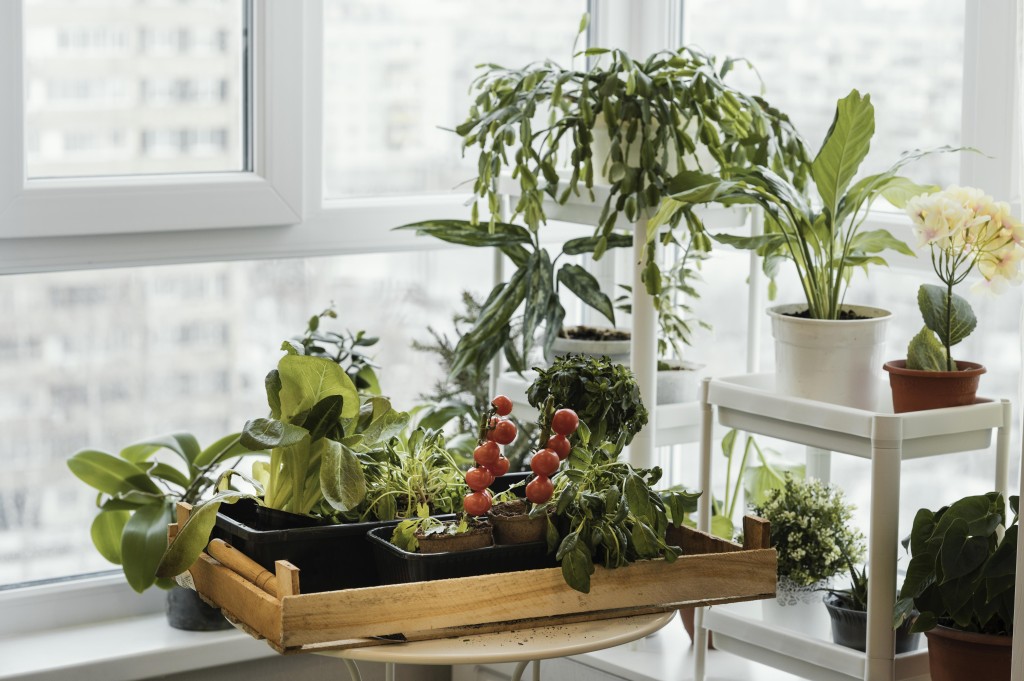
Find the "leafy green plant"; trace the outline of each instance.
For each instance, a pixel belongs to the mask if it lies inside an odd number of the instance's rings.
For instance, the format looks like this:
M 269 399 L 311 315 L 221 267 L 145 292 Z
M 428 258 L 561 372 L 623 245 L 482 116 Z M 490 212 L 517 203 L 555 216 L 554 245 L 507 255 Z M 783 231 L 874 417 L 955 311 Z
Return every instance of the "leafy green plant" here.
M 548 369 L 538 369 L 538 376 L 527 391 L 528 402 L 539 410 L 550 400 L 553 405 L 574 410 L 582 422 L 586 423 L 592 433 L 595 446 L 610 438 L 624 437 L 627 445 L 648 422 L 648 413 L 640 397 L 639 387 L 633 374 L 627 367 L 610 362 L 608 358 L 569 353 L 556 359 Z
M 167 527 L 173 520 L 174 505 L 180 500 L 195 505 L 210 492 L 216 481 L 215 471 L 230 459 L 250 454 L 249 450 L 240 444 L 238 434 L 226 436 L 202 449 L 195 437 L 188 433 L 176 433 L 133 444 L 122 449 L 117 456 L 96 450 L 82 450 L 70 457 L 67 464 L 75 476 L 98 491 L 97 502 L 100 511 L 91 525 L 90 534 L 97 551 L 110 562 L 121 565 L 129 585 L 139 593 L 155 584 L 168 589 L 174 582 L 157 579 L 156 570 L 167 544 Z M 176 466 L 153 458 L 163 449 L 180 458 L 183 465 Z
M 918 291 L 918 303 L 925 325 L 908 346 L 907 368 L 928 371 L 956 371 L 956 365 L 951 356 L 951 348 L 969 336 L 976 326 L 977 320 L 969 302 L 952 291 L 977 267 L 983 276 L 980 287 L 997 294 L 1021 279 L 1021 263 L 1024 258 L 1024 226 L 1010 214 L 1009 203 L 999 202 L 975 188 L 951 186 L 944 190 L 915 197 L 906 204 L 906 211 L 914 220 L 914 229 L 921 245 L 929 244 L 933 269 L 943 286 L 923 284 Z
M 466 533 L 470 528 L 467 518 L 463 515 L 453 522 L 426 515 L 401 521 L 393 530 L 390 541 L 397 547 L 409 552 L 417 552 L 419 548 L 419 536 L 453 536 Z
M 365 331 L 339 333 L 321 330 L 321 320 L 327 318 L 334 319 L 338 316 L 332 306 L 309 319 L 305 333 L 300 337 L 287 343 L 296 354 L 308 355 L 330 359 L 341 366 L 359 391 L 380 395 L 381 391 L 376 371 L 376 366 L 364 352 L 365 348 L 371 347 L 378 342 L 380 338 L 367 336 Z
M 903 544 L 909 548 L 911 559 L 894 613 L 894 628 L 910 617 L 914 607 L 921 612 L 910 629 L 914 632 L 927 631 L 940 624 L 962 630 L 997 635 L 1012 635 L 1013 629 L 1014 590 L 1018 533 L 1019 496 L 1011 496 L 1009 501 L 1013 517 L 1007 524 L 1005 499 L 1000 493 L 991 493 L 965 497 L 936 511 L 922 508 L 916 513 L 909 541 Z
M 555 476 L 556 489 L 551 502 L 534 506 L 530 516 L 542 515 L 553 505 L 557 525 L 565 528 L 556 552 L 566 583 L 575 590 L 588 594 L 595 563 L 611 568 L 621 567 L 637 560 L 662 557 L 669 561 L 674 561 L 680 550 L 666 543 L 665 534 L 669 523 L 662 494 L 653 489 L 662 476 L 661 468 L 639 469 L 617 459 L 625 444 L 625 433 L 621 434 L 616 442 L 592 440 L 585 424 L 581 421 L 577 441 L 573 446 L 565 467 Z M 685 512 L 699 495 L 677 490 L 667 497 L 674 513 Z
M 797 585 L 808 586 L 837 574 L 845 568 L 847 560 L 860 560 L 864 552 L 864 538 L 860 532 L 850 527 L 853 507 L 847 503 L 841 490 L 812 479 L 801 480 L 787 474 L 782 487 L 769 492 L 765 502 L 754 506 L 754 513 L 771 523 L 771 540 L 778 553 L 778 575 L 787 577 Z
M 845 589 L 834 589 L 830 591 L 838 597 L 840 606 L 852 610 L 866 612 L 868 600 L 868 579 L 865 568 L 858 569 L 852 560 L 844 554 L 850 577 L 850 586 Z
M 797 176 L 787 175 L 783 169 L 765 164 L 751 168 L 724 166 L 718 177 L 698 172 L 682 172 L 675 178 L 674 193 L 667 197 L 648 226 L 649 262 L 644 278 L 649 291 L 657 287 L 656 266 L 651 257 L 661 227 L 685 217 L 694 239 L 707 240 L 705 227 L 693 208 L 701 204 L 758 205 L 765 211 L 764 235 L 747 237 L 725 234 L 712 235 L 715 240 L 742 248 L 753 249 L 763 258 L 763 270 L 773 280 L 783 259 L 794 264 L 808 305 L 808 315 L 816 319 L 838 319 L 854 269 L 887 264 L 881 254 L 887 250 L 913 256 L 911 249 L 884 229 L 865 231 L 860 230 L 873 202 L 880 196 L 901 207 L 912 197 L 935 189 L 896 174 L 903 166 L 932 152 L 909 151 L 885 171 L 853 181 L 868 151 L 874 131 L 874 109 L 869 97 L 855 90 L 838 101 L 833 123 L 809 169 L 818 196 L 814 201 Z

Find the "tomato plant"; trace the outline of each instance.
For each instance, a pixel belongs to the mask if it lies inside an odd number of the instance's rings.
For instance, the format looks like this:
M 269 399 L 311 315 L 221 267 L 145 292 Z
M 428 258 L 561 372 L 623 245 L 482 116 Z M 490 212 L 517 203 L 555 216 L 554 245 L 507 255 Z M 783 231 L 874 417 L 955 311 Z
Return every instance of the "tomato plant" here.
M 482 466 L 470 468 L 466 473 L 465 478 L 467 484 L 471 490 L 476 492 L 485 490 L 493 483 L 495 476 L 490 470 Z
M 565 408 L 556 410 L 552 417 L 551 422 L 551 429 L 558 434 L 567 437 L 572 434 L 577 430 L 579 423 L 579 419 L 575 411 Z
M 505 419 L 496 419 L 491 421 L 491 428 L 488 433 L 488 439 L 502 445 L 510 444 L 517 437 L 517 429 L 514 423 Z
M 526 485 L 526 496 L 528 500 L 535 504 L 543 504 L 550 500 L 553 494 L 554 486 L 551 480 L 546 476 L 538 475 Z
M 464 497 L 463 504 L 466 514 L 473 516 L 484 516 L 491 507 L 492 503 L 490 492 L 486 490 L 480 491 L 474 491 Z
M 487 440 L 482 443 L 474 450 L 473 457 L 476 463 L 482 466 L 489 467 L 495 464 L 501 455 L 500 449 L 497 443 L 491 440 Z
M 560 460 L 564 460 L 568 457 L 571 450 L 571 445 L 566 436 L 559 434 L 555 434 L 547 440 L 545 447 L 555 452 Z
M 509 461 L 505 456 L 500 455 L 493 464 L 487 465 L 486 468 L 492 473 L 494 477 L 499 477 L 508 473 L 510 465 Z
M 548 477 L 552 476 L 558 469 L 561 460 L 556 453 L 549 449 L 542 449 L 535 453 L 531 460 L 531 469 L 536 475 Z
M 506 416 L 510 414 L 513 408 L 513 404 L 510 398 L 504 395 L 498 395 L 490 402 L 495 411 L 500 416 Z

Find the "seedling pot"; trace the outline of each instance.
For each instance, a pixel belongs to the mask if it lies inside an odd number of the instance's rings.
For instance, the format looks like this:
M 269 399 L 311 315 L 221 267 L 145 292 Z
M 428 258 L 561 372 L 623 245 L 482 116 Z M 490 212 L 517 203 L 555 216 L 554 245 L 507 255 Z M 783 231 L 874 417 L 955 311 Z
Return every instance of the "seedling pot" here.
M 950 372 L 913 370 L 906 368 L 906 360 L 893 360 L 885 363 L 883 367 L 889 376 L 894 412 L 899 413 L 969 405 L 975 403 L 981 375 L 986 372 L 986 367 L 976 363 L 960 361 L 956 362 L 959 370 Z
M 488 513 L 494 532 L 494 543 L 499 545 L 520 544 L 532 542 L 540 542 L 545 540 L 547 527 L 547 518 L 543 516 L 532 518 L 528 515 L 528 507 L 525 501 L 517 500 L 495 504 Z
M 444 534 L 426 535 L 416 534 L 419 545 L 419 552 L 425 554 L 458 552 L 484 548 L 493 545 L 492 527 L 488 526 L 472 527 L 465 532 L 453 535 Z

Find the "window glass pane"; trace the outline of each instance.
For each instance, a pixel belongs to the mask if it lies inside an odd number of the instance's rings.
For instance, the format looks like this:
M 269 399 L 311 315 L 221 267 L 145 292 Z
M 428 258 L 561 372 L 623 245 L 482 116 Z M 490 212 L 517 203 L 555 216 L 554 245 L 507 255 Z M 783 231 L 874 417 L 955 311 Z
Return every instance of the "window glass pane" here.
M 264 376 L 279 360 L 282 341 L 302 334 L 308 318 L 335 302 L 339 318 L 322 322 L 323 331 L 364 330 L 381 341 L 365 350 L 379 367 L 380 384 L 398 409 L 410 409 L 444 372 L 435 355 L 412 349 L 412 340 L 431 344 L 428 326 L 451 337 L 451 315 L 460 304 L 459 292 L 468 286 L 481 301 L 491 282 L 490 258 L 482 258 L 472 248 L 294 260 L 204 264 L 0 277 L 0 355 L 0 456 L 5 466 L 0 481 L 0 585 L 112 568 L 91 546 L 89 528 L 96 511 L 96 493 L 71 474 L 65 460 L 78 449 L 92 448 L 115 454 L 126 445 L 148 437 L 179 431 L 194 432 L 202 446 L 241 428 L 248 419 L 267 415 Z
M 449 130 L 465 119 L 470 101 L 467 91 L 476 74 L 475 65 L 492 61 L 512 68 L 549 57 L 566 66 L 586 2 L 582 0 L 524 0 L 510 3 L 496 0 L 326 0 L 324 30 L 324 146 L 325 196 L 338 197 L 447 192 L 475 176 L 474 156 L 461 159 L 460 138 Z
M 964 16 L 965 4 L 962 0 L 911 0 L 896 3 L 877 0 L 781 0 L 773 3 L 759 0 L 686 0 L 685 27 L 688 41 L 716 55 L 746 57 L 752 61 L 764 80 L 768 100 L 789 114 L 815 152 L 832 122 L 836 101 L 854 88 L 871 95 L 876 111 L 876 131 L 870 155 L 861 168 L 868 173 L 884 171 L 904 150 L 960 144 Z M 956 154 L 943 154 L 921 160 L 910 167 L 907 174 L 943 185 L 957 181 L 959 162 Z M 756 90 L 757 80 L 740 68 L 735 82 Z
M 243 111 L 243 0 L 193 0 L 186 2 L 156 0 L 24 0 L 27 175 L 32 178 L 221 171 L 245 170 L 245 129 Z

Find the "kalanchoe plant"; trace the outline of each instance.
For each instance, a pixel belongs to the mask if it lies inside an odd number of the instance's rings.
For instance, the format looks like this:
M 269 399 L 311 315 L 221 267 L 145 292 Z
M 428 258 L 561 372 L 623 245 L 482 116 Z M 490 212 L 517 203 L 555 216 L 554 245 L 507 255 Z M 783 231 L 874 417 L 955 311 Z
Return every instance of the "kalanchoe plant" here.
M 1018 536 L 1019 496 L 1010 496 L 1010 505 L 1014 517 L 1007 523 L 1005 499 L 1000 493 L 992 492 L 984 495 L 968 496 L 938 510 L 920 509 L 915 517 L 909 543 L 911 559 L 894 613 L 894 627 L 898 626 L 917 609 L 920 613 L 910 630 L 914 632 L 928 631 L 939 624 L 966 631 L 998 635 L 1013 634 L 1015 573 Z
M 794 264 L 807 302 L 809 317 L 816 319 L 839 319 L 847 288 L 855 269 L 887 264 L 881 254 L 887 249 L 913 256 L 909 247 L 883 229 L 864 231 L 860 230 L 873 202 L 881 196 L 900 207 L 910 198 L 934 188 L 917 184 L 896 173 L 905 165 L 931 152 L 914 151 L 906 153 L 885 171 L 853 181 L 867 153 L 874 130 L 874 109 L 869 97 L 855 90 L 838 102 L 833 123 L 809 169 L 818 196 L 814 199 L 799 182 L 800 175 L 788 176 L 783 168 L 762 166 L 751 168 L 727 166 L 716 176 L 695 172 L 680 173 L 674 184 L 676 192 L 666 198 L 648 227 L 649 258 L 644 280 L 650 292 L 658 286 L 653 246 L 661 227 L 685 216 L 694 239 L 707 239 L 705 227 L 693 208 L 701 204 L 758 205 L 764 210 L 765 226 L 764 235 L 747 237 L 725 234 L 712 235 L 715 240 L 742 248 L 754 249 L 763 259 L 763 270 L 773 280 L 783 259 Z
M 905 210 L 913 218 L 913 228 L 921 246 L 929 245 L 933 269 L 943 285 L 922 284 L 918 292 L 918 304 L 926 326 L 909 343 L 906 368 L 929 371 L 955 371 L 957 367 L 951 356 L 951 347 L 965 339 L 976 328 L 977 320 L 969 302 L 952 291 L 977 267 L 983 278 L 975 287 L 994 293 L 1001 293 L 1009 283 L 1018 284 L 1022 278 L 1021 264 L 1024 259 L 1024 225 L 1012 216 L 1007 202 L 997 202 L 977 188 L 951 186 L 943 191 L 919 195 L 907 202 Z
M 528 389 L 527 397 L 530 404 L 539 409 L 550 400 L 553 404 L 574 410 L 582 422 L 586 423 L 591 430 L 595 446 L 608 439 L 615 440 L 621 433 L 627 445 L 648 422 L 648 412 L 642 402 L 635 377 L 627 367 L 613 363 L 607 358 L 571 353 L 557 359 L 548 369 L 538 369 L 538 376 Z
M 847 503 L 841 491 L 817 480 L 802 480 L 788 474 L 782 487 L 769 492 L 765 502 L 754 506 L 753 512 L 771 523 L 771 543 L 778 553 L 778 574 L 799 586 L 809 586 L 842 572 L 847 567 L 847 560 L 860 561 L 864 551 L 864 538 L 860 532 L 850 527 L 853 507 Z

